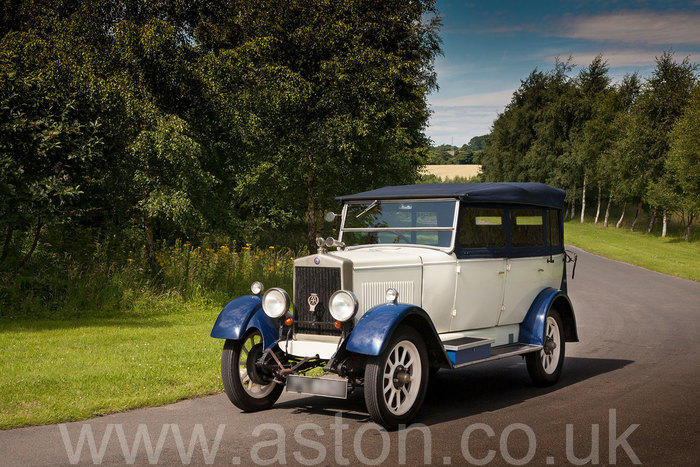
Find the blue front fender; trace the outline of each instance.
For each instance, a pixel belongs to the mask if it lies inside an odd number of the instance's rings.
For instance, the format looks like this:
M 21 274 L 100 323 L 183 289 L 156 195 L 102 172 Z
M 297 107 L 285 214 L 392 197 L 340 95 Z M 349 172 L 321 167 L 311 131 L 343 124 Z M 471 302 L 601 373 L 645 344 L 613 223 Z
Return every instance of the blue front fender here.
M 578 338 L 569 338 L 569 333 L 576 335 L 575 320 L 570 302 L 566 293 L 562 290 L 547 287 L 538 294 L 529 309 L 524 320 L 520 325 L 519 340 L 520 344 L 544 345 L 544 332 L 546 316 L 555 301 L 559 300 L 562 304 L 566 304 L 566 309 L 560 310 L 562 320 L 565 327 L 564 331 L 566 340 L 578 340 Z
M 279 330 L 277 326 L 264 312 L 261 305 L 261 297 L 256 295 L 247 295 L 238 297 L 227 304 L 220 313 L 215 323 L 211 332 L 211 337 L 215 338 L 236 340 L 242 338 L 250 328 L 256 328 L 261 332 L 265 349 L 273 346 L 279 338 Z
M 426 311 L 414 305 L 402 304 L 381 304 L 367 311 L 356 324 L 348 339 L 346 347 L 348 351 L 366 355 L 375 356 L 380 355 L 388 343 L 395 328 L 407 320 L 411 322 L 414 327 L 421 326 L 419 330 L 426 340 L 438 335 Z

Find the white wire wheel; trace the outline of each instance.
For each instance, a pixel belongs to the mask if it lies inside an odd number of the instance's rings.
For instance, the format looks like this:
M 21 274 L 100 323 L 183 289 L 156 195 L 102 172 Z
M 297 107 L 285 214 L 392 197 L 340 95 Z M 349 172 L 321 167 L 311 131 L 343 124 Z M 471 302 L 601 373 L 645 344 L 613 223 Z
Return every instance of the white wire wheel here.
M 400 424 L 407 424 L 419 411 L 425 395 L 428 378 L 428 366 L 427 353 L 424 341 L 416 330 L 407 326 L 400 326 L 381 355 L 369 359 L 365 368 L 365 401 L 371 417 L 375 422 L 393 430 Z
M 557 382 L 560 376 L 563 365 L 565 354 L 565 340 L 563 337 L 563 329 L 561 317 L 556 309 L 550 309 L 545 320 L 543 348 L 539 351 L 526 355 L 526 361 L 529 374 L 536 386 L 545 386 L 553 384 Z

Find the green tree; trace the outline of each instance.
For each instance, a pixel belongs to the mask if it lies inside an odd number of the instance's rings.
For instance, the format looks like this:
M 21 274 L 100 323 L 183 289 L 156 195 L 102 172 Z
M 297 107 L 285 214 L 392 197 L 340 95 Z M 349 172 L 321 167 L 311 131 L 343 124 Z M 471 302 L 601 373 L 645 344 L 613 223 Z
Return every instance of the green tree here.
M 675 198 L 672 203 L 682 218 L 685 225 L 685 240 L 689 242 L 691 225 L 700 212 L 700 134 L 698 130 L 700 126 L 700 85 L 696 84 L 694 91 L 683 114 L 675 124 L 670 137 L 671 147 L 669 155 L 665 163 L 666 172 L 670 180 L 665 186 L 672 192 L 671 196 Z
M 605 143 L 595 168 L 597 183 L 609 190 L 607 205 L 604 218 L 604 227 L 608 226 L 610 212 L 614 195 L 620 200 L 626 201 L 625 194 L 628 174 L 624 170 L 624 159 L 620 156 L 622 148 L 620 135 L 624 134 L 629 123 L 630 114 L 641 90 L 641 84 L 638 75 L 635 73 L 625 76 L 620 84 L 615 86 L 612 93 L 607 94 L 604 101 L 600 103 L 602 107 L 600 117 L 604 126 L 600 130 L 600 137 Z M 599 205 L 600 203 L 600 195 L 602 190 L 599 190 Z M 612 116 L 612 121 L 607 120 Z
M 681 115 L 688 101 L 697 78 L 696 74 L 697 66 L 689 61 L 688 56 L 679 62 L 674 61 L 672 53 L 666 52 L 656 59 L 656 67 L 652 75 L 644 84 L 630 115 L 620 142 L 619 158 L 625 182 L 620 188 L 626 199 L 640 204 L 644 201 L 665 210 L 673 210 L 674 206 L 668 205 L 670 198 L 664 194 L 669 191 L 665 188 L 657 185 L 669 183 L 665 173 L 666 162 L 670 148 L 670 134 L 675 123 Z
M 397 1 L 351 1 L 345 2 L 266 0 L 242 4 L 238 17 L 240 44 L 206 58 L 204 74 L 220 78 L 211 82 L 211 91 L 230 111 L 226 118 L 237 123 L 241 170 L 236 171 L 233 203 L 245 210 L 260 213 L 257 229 L 280 226 L 300 218 L 307 223 L 307 243 L 311 249 L 321 228 L 323 210 L 333 207 L 333 197 L 340 194 L 387 184 L 411 182 L 416 179 L 427 142 L 424 131 L 429 114 L 425 97 L 436 85 L 432 59 L 441 51 L 436 33 L 439 25 L 432 1 L 411 2 Z
M 4 261 L 10 252 L 14 232 L 31 231 L 32 239 L 30 249 L 20 262 L 19 267 L 29 259 L 37 245 L 43 227 L 58 223 L 64 223 L 79 215 L 79 200 L 90 177 L 89 166 L 94 158 L 101 154 L 103 144 L 98 121 L 91 121 L 89 112 L 79 91 L 62 88 L 55 80 L 40 73 L 21 75 L 14 70 L 3 67 L 0 71 L 0 218 L 0 227 L 5 232 L 0 260 Z
M 480 155 L 485 181 L 536 181 L 561 186 L 572 186 L 579 178 L 569 159 L 559 160 L 568 149 L 567 145 L 570 131 L 575 120 L 576 103 L 575 86 L 568 74 L 572 69 L 571 63 L 557 60 L 552 70 L 545 72 L 534 69 L 522 83 L 503 113 L 494 121 L 492 133 L 488 136 L 488 143 Z
M 586 201 L 586 191 L 589 180 L 596 175 L 595 170 L 599 156 L 607 150 L 613 137 L 606 130 L 611 124 L 615 109 L 610 99 L 606 99 L 606 95 L 610 93 L 610 79 L 608 75 L 609 67 L 601 55 L 597 55 L 589 66 L 580 72 L 577 81 L 577 99 L 576 122 L 570 133 L 569 150 L 567 154 L 572 160 L 570 164 L 583 174 L 581 198 L 581 224 L 584 220 Z M 598 211 L 600 207 L 601 189 L 599 184 L 598 203 Z

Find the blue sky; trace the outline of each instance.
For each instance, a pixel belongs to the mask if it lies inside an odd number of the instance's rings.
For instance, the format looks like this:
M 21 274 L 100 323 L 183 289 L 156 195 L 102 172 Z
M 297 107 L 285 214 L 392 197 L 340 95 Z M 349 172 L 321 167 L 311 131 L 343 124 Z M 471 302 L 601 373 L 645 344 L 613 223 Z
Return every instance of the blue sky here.
M 437 58 L 436 65 L 440 90 L 428 96 L 433 113 L 426 134 L 437 144 L 452 144 L 460 146 L 475 136 L 489 133 L 492 122 L 510 100 L 513 92 L 534 68 L 550 70 L 557 56 L 565 60 L 571 55 L 578 68 L 587 66 L 599 52 L 608 61 L 611 76 L 616 82 L 627 73 L 639 71 L 642 77 L 649 77 L 655 65 L 655 57 L 668 50 L 674 51 L 677 61 L 689 55 L 692 62 L 700 62 L 700 0 L 665 1 L 633 0 L 485 1 L 437 0 L 437 6 L 443 19 L 441 34 L 444 56 Z

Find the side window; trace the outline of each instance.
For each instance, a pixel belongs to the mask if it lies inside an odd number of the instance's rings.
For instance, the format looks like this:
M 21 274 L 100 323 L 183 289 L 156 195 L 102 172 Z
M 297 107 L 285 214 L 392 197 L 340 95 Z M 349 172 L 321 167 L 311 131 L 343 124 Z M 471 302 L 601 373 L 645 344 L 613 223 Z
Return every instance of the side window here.
M 514 209 L 510 211 L 511 231 L 511 246 L 518 247 L 543 246 L 545 245 L 543 218 L 543 210 L 539 209 Z
M 548 243 L 553 246 L 561 246 L 561 211 L 554 209 L 547 209 Z
M 502 248 L 506 246 L 505 211 L 501 209 L 470 207 L 462 207 L 459 243 L 460 248 Z

